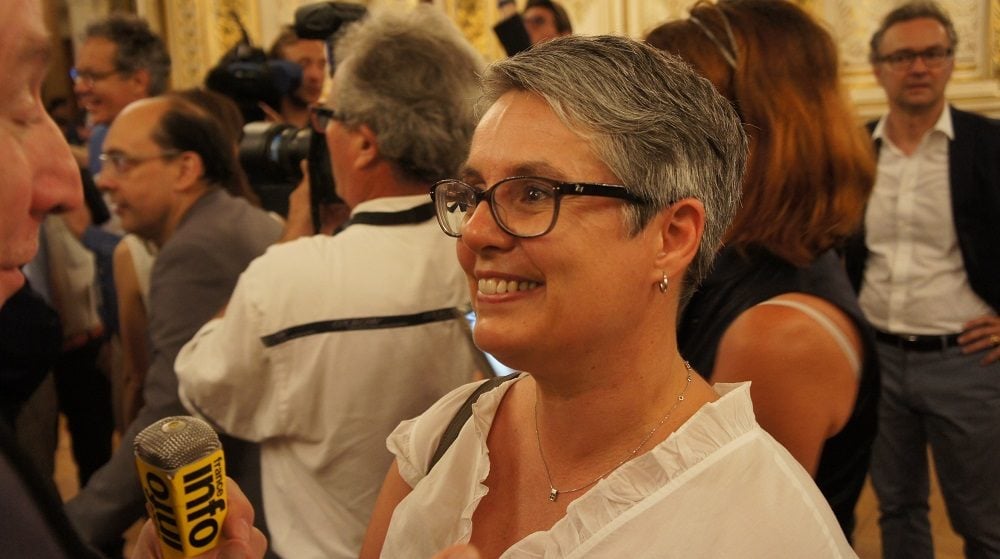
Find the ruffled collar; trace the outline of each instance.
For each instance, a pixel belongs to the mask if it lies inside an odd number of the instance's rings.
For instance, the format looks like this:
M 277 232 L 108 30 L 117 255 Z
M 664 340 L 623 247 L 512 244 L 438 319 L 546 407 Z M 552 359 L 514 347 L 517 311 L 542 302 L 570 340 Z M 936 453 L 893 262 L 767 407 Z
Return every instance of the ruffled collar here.
M 626 515 L 631 508 L 670 483 L 729 443 L 758 429 L 749 394 L 749 382 L 728 384 L 717 384 L 713 387 L 720 396 L 718 400 L 704 405 L 678 429 L 648 452 L 623 465 L 567 507 L 567 515 L 547 531 L 535 532 L 513 545 L 501 556 L 540 557 L 551 554 L 564 556 L 577 549 L 598 532 L 616 519 Z M 479 502 L 489 489 L 483 484 L 490 471 L 489 452 L 486 442 L 497 408 L 511 386 L 528 375 L 522 377 L 482 396 L 473 407 L 473 418 L 480 451 L 477 475 L 479 483 L 461 516 L 460 541 L 468 541 L 471 534 L 472 517 Z

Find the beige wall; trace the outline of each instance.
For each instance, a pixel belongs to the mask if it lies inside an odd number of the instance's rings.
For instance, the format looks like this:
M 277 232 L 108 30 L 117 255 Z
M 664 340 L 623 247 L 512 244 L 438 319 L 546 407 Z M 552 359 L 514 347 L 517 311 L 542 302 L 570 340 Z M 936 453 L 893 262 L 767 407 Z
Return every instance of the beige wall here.
M 960 38 L 956 56 L 956 70 L 948 90 L 949 99 L 959 107 L 1000 117 L 1000 6 L 1000 0 L 937 0 L 951 15 Z M 844 78 L 861 117 L 866 118 L 881 114 L 885 109 L 884 94 L 874 81 L 867 59 L 869 39 L 882 15 L 904 0 L 795 0 L 824 22 L 840 46 Z M 563 0 L 574 23 L 575 31 L 588 34 L 610 32 L 640 38 L 651 28 L 665 20 L 684 16 L 695 0 Z
M 282 24 L 291 22 L 296 8 L 314 0 L 136 0 L 137 11 L 167 38 L 173 62 L 173 87 L 190 87 L 199 83 L 206 72 L 240 36 L 228 14 L 233 10 L 240 15 L 254 42 L 266 48 L 277 34 Z M 956 55 L 956 71 L 948 91 L 949 98 L 960 107 L 1000 117 L 1000 0 L 939 0 L 952 15 L 961 40 Z M 903 0 L 796 0 L 824 21 L 840 45 L 846 84 L 862 118 L 880 114 L 884 109 L 884 96 L 873 80 L 866 60 L 868 39 L 880 16 Z M 571 16 L 576 32 L 586 34 L 611 33 L 641 38 L 650 28 L 669 18 L 683 17 L 694 0 L 562 0 Z M 455 20 L 475 47 L 489 60 L 504 55 L 490 28 L 497 19 L 495 0 L 432 0 Z M 112 0 L 46 0 L 68 13 L 68 21 L 61 26 L 61 32 L 77 40 L 88 20 L 105 15 Z M 388 0 L 389 4 L 413 4 L 419 0 Z

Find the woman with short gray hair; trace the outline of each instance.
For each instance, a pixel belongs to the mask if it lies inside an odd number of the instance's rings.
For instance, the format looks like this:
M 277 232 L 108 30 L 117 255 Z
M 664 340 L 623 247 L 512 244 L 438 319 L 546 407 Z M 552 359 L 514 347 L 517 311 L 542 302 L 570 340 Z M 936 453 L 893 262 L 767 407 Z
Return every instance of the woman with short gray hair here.
M 754 419 L 747 383 L 709 387 L 680 355 L 676 345 L 678 307 L 708 268 L 738 202 L 747 144 L 734 110 L 709 84 L 680 60 L 628 39 L 612 37 L 558 38 L 488 68 L 485 78 L 484 113 L 474 135 L 468 160 L 456 178 L 437 182 L 431 191 L 440 225 L 456 242 L 477 315 L 476 344 L 521 373 L 515 379 L 457 388 L 419 417 L 402 423 L 387 441 L 396 459 L 383 485 L 361 557 L 427 557 L 456 543 L 470 556 L 499 557 L 855 557 L 831 511 L 807 473 Z

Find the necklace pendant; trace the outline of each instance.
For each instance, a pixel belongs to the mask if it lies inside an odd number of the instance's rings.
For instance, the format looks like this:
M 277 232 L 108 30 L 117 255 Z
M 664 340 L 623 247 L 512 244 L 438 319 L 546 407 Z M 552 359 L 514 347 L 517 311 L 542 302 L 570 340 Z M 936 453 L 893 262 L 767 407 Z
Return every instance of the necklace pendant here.
M 548 498 L 551 502 L 555 502 L 557 500 L 559 492 L 558 490 L 554 488 L 550 488 L 550 492 Z

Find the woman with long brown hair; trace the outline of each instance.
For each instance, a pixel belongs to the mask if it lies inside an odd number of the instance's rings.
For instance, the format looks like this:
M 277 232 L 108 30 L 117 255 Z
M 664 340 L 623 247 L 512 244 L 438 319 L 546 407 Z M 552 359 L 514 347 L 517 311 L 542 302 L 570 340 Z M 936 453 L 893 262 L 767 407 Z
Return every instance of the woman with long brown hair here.
M 866 474 L 875 427 L 875 411 L 878 389 L 877 361 L 868 329 L 835 250 L 858 226 L 874 179 L 874 157 L 839 83 L 837 49 L 830 35 L 802 9 L 783 0 L 737 0 L 695 4 L 688 19 L 666 23 L 653 30 L 646 39 L 651 45 L 681 56 L 712 82 L 739 112 L 750 139 L 751 153 L 742 185 L 743 203 L 727 233 L 715 268 L 683 312 L 679 338 L 681 353 L 712 382 L 752 381 L 751 392 L 758 421 L 812 473 L 849 538 L 853 527 L 853 511 Z

